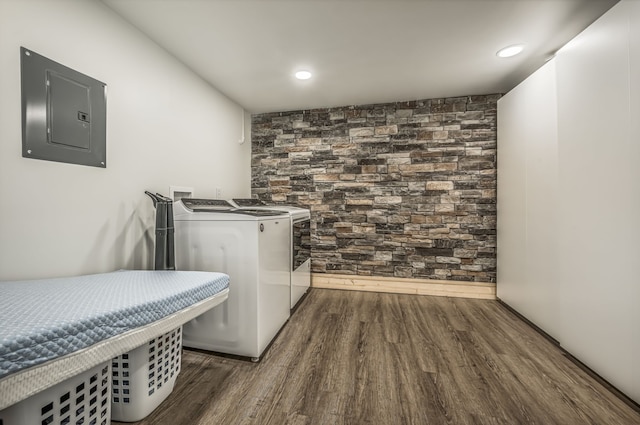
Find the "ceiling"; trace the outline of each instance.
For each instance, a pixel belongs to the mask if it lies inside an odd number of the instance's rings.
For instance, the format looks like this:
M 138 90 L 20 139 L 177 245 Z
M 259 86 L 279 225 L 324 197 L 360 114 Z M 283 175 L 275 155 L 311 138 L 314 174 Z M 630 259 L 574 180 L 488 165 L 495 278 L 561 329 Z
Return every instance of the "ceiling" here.
M 102 0 L 105 4 L 146 34 L 211 85 L 253 113 L 282 111 L 507 92 L 538 68 L 562 46 L 615 4 L 619 0 Z M 517 43 L 525 43 L 524 53 L 505 60 L 496 56 L 497 49 Z M 305 81 L 296 80 L 293 75 L 299 68 L 311 71 L 314 77 Z

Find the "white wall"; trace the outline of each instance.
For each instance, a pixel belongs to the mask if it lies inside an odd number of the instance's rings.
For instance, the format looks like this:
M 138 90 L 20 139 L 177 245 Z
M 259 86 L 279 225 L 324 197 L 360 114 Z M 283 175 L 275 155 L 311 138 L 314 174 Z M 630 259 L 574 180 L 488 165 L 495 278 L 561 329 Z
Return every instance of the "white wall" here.
M 556 54 L 554 74 L 547 65 L 499 101 L 498 160 L 498 296 L 557 339 L 563 347 L 633 399 L 640 402 L 640 280 L 638 270 L 640 255 L 640 136 L 640 5 L 632 0 L 623 0 Z M 533 232 L 538 233 L 539 245 L 532 253 L 528 241 Z M 556 105 L 549 105 L 553 113 L 537 100 L 546 92 L 547 102 L 554 102 L 553 89 Z M 510 162 L 526 164 L 525 171 L 514 169 Z M 542 145 L 531 133 L 546 134 Z M 525 213 L 521 209 L 521 197 L 526 200 Z M 502 198 L 523 191 L 512 200 Z M 543 253 L 545 237 L 549 251 Z M 537 165 L 529 159 L 541 159 Z M 529 263 L 522 267 L 524 257 Z
M 216 187 L 222 188 L 222 197 L 250 196 L 250 143 L 239 144 L 245 117 L 241 107 L 219 93 L 100 2 L 81 0 L 0 0 L 0 264 L 0 279 L 4 280 L 60 276 L 109 271 L 121 268 L 152 268 L 154 211 L 143 190 L 168 194 L 170 185 L 193 187 L 198 197 L 214 197 Z M 107 84 L 107 169 L 21 158 L 20 45 Z

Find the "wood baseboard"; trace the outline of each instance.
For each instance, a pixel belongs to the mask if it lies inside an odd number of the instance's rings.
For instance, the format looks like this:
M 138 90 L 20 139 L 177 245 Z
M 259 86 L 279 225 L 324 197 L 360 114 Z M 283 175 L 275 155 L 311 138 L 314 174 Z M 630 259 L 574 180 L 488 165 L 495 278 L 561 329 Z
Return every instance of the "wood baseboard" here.
M 350 290 L 374 292 L 409 294 L 484 299 L 496 300 L 496 283 L 489 283 L 458 281 L 419 279 L 350 275 L 345 275 L 318 273 L 312 273 L 311 286 L 315 288 Z

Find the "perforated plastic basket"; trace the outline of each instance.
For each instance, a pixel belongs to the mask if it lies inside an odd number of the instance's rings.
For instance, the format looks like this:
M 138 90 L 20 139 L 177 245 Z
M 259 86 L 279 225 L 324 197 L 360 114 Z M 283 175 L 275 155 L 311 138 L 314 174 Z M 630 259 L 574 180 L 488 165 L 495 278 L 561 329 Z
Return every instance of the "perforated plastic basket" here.
M 0 425 L 47 425 L 51 424 L 90 425 L 110 425 L 110 390 L 111 368 L 109 363 L 105 363 L 64 381 L 48 389 L 34 395 L 1 411 L 0 412 Z
M 182 326 L 148 342 L 144 345 L 113 359 L 112 364 L 112 419 L 116 421 L 131 422 L 139 421 L 151 413 L 172 391 L 181 367 Z

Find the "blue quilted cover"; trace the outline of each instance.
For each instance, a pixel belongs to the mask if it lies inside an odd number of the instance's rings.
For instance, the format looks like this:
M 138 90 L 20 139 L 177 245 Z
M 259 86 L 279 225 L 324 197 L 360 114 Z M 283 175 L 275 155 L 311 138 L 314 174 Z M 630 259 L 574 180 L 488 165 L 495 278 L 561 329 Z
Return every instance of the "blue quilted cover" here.
M 229 277 L 221 273 L 181 271 L 119 271 L 110 273 L 74 277 L 27 281 L 0 282 L 0 379 L 7 375 L 90 346 L 101 341 L 151 323 L 177 312 L 218 293 L 228 287 Z

